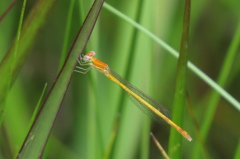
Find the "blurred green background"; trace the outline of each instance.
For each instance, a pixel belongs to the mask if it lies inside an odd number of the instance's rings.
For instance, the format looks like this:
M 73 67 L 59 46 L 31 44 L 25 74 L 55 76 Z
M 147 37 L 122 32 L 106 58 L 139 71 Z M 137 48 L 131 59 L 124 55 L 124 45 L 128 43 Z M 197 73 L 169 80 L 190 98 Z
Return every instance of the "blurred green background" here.
M 86 159 L 105 158 L 110 154 L 111 158 L 164 158 L 148 134 L 152 131 L 167 152 L 168 149 L 169 131 L 169 124 L 159 124 L 153 121 L 150 126 L 150 119 L 141 112 L 125 95 L 122 99 L 122 90 L 103 75 L 95 70 L 91 70 L 88 74 L 73 73 L 72 80 L 63 102 L 46 148 L 44 158 L 82 158 Z M 64 57 L 63 53 L 68 52 L 81 25 L 91 6 L 93 1 L 81 0 L 57 1 L 49 14 L 33 45 L 28 58 L 17 79 L 6 96 L 4 104 L 4 115 L 0 138 L 0 158 L 15 158 L 28 131 L 31 117 L 46 83 L 48 84 L 45 96 L 56 77 L 61 66 L 61 61 Z M 114 14 L 105 5 L 102 9 L 98 20 L 86 49 L 86 53 L 92 50 L 97 53 L 96 57 L 109 64 L 110 68 L 162 104 L 171 112 L 174 96 L 177 59 L 170 54 L 147 36 Z M 211 1 L 204 0 L 200 1 L 192 1 L 190 28 L 189 60 L 214 80 L 218 80 L 226 60 L 232 49 L 235 54 L 233 59 L 227 62 L 231 67 L 222 85 L 231 95 L 239 101 L 240 87 L 239 40 L 240 22 L 240 6 L 238 0 L 215 0 Z M 191 134 L 193 141 L 189 142 L 184 139 L 179 146 L 182 150 L 182 158 L 213 158 L 220 159 L 240 157 L 240 112 L 230 104 L 191 71 L 188 71 L 187 82 L 188 99 L 191 104 L 185 108 L 184 123 L 183 128 Z M 179 51 L 182 31 L 182 21 L 184 9 L 184 1 L 168 0 L 170 1 L 148 0 L 142 1 L 138 0 L 124 1 L 108 0 L 107 3 L 131 18 L 137 21 L 142 25 L 175 49 Z M 22 4 L 22 0 L 17 2 L 0 23 L 0 60 L 4 57 L 14 40 L 17 31 Z M 3 0 L 0 3 L 0 14 L 1 16 L 11 2 Z M 25 16 L 26 18 L 36 1 L 29 0 L 26 7 Z M 119 132 L 115 145 L 111 144 L 115 131 Z M 74 6 L 72 14 L 68 20 L 70 3 Z M 120 121 L 116 129 L 116 119 Z M 131 67 L 127 64 L 131 62 Z

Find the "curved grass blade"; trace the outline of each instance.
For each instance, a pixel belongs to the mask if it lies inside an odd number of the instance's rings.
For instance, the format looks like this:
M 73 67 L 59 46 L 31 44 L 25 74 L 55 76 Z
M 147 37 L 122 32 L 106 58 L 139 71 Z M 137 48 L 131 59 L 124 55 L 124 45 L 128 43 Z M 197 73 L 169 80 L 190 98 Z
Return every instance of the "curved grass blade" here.
M 130 18 L 106 3 L 103 4 L 104 8 L 105 8 L 130 24 L 135 27 L 150 38 L 156 42 L 169 52 L 171 54 L 175 57 L 177 58 L 179 57 L 179 53 L 169 45 L 158 37 L 145 28 L 141 25 L 136 22 Z M 194 63 L 188 62 L 188 68 L 192 71 L 199 77 L 204 81 L 217 92 L 230 103 L 231 103 L 233 107 L 235 107 L 239 112 L 240 110 L 240 102 L 238 101 L 221 87 L 214 81 L 202 71 L 193 64 Z
M 103 0 L 96 0 L 93 5 L 86 18 L 75 40 L 73 45 L 70 50 L 63 66 L 56 79 L 56 81 L 53 85 L 35 120 L 25 140 L 19 153 L 17 158 L 22 159 L 27 159 L 40 158 L 43 152 L 50 133 L 52 129 L 55 120 L 61 104 L 67 89 L 72 75 L 72 71 L 75 67 L 76 63 L 76 57 L 78 57 L 80 52 L 82 53 L 87 43 L 92 31 L 95 24 L 103 3 Z

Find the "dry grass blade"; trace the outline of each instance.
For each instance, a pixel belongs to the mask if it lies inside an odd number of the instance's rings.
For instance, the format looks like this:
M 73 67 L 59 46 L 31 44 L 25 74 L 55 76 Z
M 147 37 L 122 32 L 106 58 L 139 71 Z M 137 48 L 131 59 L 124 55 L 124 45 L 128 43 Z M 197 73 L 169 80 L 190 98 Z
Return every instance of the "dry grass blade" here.
M 163 155 L 165 159 L 170 159 L 166 152 L 163 148 L 160 143 L 153 134 L 154 133 L 150 133 L 151 136 L 156 145 L 160 151 Z

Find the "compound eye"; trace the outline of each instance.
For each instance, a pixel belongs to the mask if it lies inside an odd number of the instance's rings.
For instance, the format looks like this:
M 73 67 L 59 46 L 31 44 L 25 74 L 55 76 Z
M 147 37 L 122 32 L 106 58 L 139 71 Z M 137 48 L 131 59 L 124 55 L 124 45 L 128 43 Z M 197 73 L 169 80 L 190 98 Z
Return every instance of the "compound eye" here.
M 83 58 L 84 61 L 89 62 L 90 61 L 90 57 L 85 55 Z
M 89 56 L 95 56 L 96 53 L 93 51 L 91 51 L 87 54 L 89 54 Z

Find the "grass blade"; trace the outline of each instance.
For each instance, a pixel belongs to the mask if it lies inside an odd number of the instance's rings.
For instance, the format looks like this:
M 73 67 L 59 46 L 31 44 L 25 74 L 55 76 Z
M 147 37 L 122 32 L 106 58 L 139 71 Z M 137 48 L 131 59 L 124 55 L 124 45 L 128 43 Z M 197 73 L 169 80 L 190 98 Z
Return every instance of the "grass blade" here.
M 64 39 L 61 56 L 59 67 L 59 71 L 62 68 L 64 61 L 67 55 L 67 48 L 69 40 L 71 27 L 71 24 L 73 17 L 72 18 L 74 3 L 75 5 L 75 0 L 71 0 L 70 2 L 70 6 L 69 6 L 67 19 L 66 26 L 66 31 L 64 37 Z
M 165 159 L 170 159 L 168 155 L 160 143 L 156 138 L 153 133 L 150 133 L 151 136 L 154 142 L 159 150 L 162 154 Z
M 13 55 L 12 62 L 10 66 L 9 77 L 8 83 L 6 85 L 6 94 L 8 94 L 10 89 L 11 80 L 12 76 L 12 72 L 13 68 L 15 65 L 15 63 L 19 47 L 20 38 L 21 34 L 23 19 L 25 11 L 26 4 L 26 0 L 24 0 L 23 3 L 22 7 L 21 12 L 18 28 L 16 39 L 16 44 L 13 49 Z M 3 116 L 3 112 L 5 104 L 5 103 L 4 101 L 2 105 L 1 102 L 1 96 L 0 99 L 0 125 L 2 125 Z M 7 96 L 2 96 L 5 97 Z
M 37 104 L 34 110 L 33 114 L 31 118 L 30 125 L 32 125 L 34 121 L 34 119 L 35 119 L 40 108 L 41 104 L 43 100 L 44 95 L 46 91 L 47 85 L 47 83 L 45 83 L 44 87 L 40 96 Z
M 175 57 L 177 58 L 179 57 L 179 53 L 169 45 L 158 37 L 145 28 L 141 25 L 136 22 L 127 16 L 117 10 L 108 4 L 106 3 L 104 3 L 104 8 L 108 9 L 110 11 L 133 26 L 135 27 L 150 38 L 155 41 L 165 49 L 171 54 Z M 239 101 L 238 101 L 227 92 L 208 76 L 202 71 L 193 64 L 194 63 L 188 62 L 188 68 L 192 71 L 199 77 L 204 81 L 230 103 L 239 111 L 240 111 L 240 105 Z
M 239 159 L 240 157 L 240 141 L 239 139 L 238 143 L 235 153 L 234 159 Z
M 85 48 L 94 26 L 102 6 L 104 0 L 96 0 L 92 6 L 91 10 L 89 11 L 88 15 L 83 24 L 77 36 L 73 45 L 70 50 L 66 60 L 52 87 L 35 120 L 26 138 L 18 155 L 18 159 L 23 159 L 21 158 L 27 159 L 39 158 L 41 157 L 47 141 L 55 120 L 61 104 L 69 84 L 71 78 L 72 72 L 75 67 L 76 63 L 76 59 L 79 55 L 79 53 L 82 53 Z
M 39 30 L 43 25 L 45 21 L 49 11 L 50 11 L 55 1 L 56 0 L 43 0 L 41 1 L 39 0 L 32 9 L 31 13 L 29 15 L 23 25 L 21 32 L 21 36 L 19 40 L 18 41 L 16 36 L 16 40 L 8 51 L 3 59 L 0 64 L 0 75 L 1 79 L 0 86 L 0 120 L 2 120 L 3 106 L 5 104 L 2 104 L 4 99 L 5 98 L 7 93 L 11 86 L 14 82 L 23 66 L 24 65 L 29 54 L 28 50 L 33 46 L 34 40 L 36 37 Z M 15 50 L 17 46 L 17 52 L 16 54 Z
M 217 83 L 224 88 L 227 84 L 229 75 L 231 71 L 235 59 L 236 59 L 238 51 L 240 40 L 240 23 L 239 23 L 234 37 L 224 60 L 221 71 L 217 80 Z M 200 130 L 203 141 L 205 142 L 206 139 L 215 113 L 217 108 L 220 97 L 216 92 L 211 92 L 208 103 L 208 110 L 205 114 L 205 118 L 204 119 Z M 194 145 L 194 150 L 192 154 L 193 155 L 192 158 L 199 158 L 200 156 L 200 144 L 196 143 L 195 147 Z
M 128 58 L 126 69 L 124 72 L 124 75 L 123 75 L 126 80 L 129 81 L 131 75 L 133 71 L 133 62 L 135 57 L 137 46 L 137 41 L 139 34 L 138 36 L 138 31 L 139 30 L 135 29 L 133 30 L 133 34 L 131 38 L 131 42 L 130 46 L 131 46 L 129 50 L 128 51 Z M 124 91 L 122 91 L 120 95 L 120 97 L 118 105 L 117 111 L 119 114 L 123 114 L 123 110 L 126 109 L 126 96 Z M 143 9 L 143 0 L 140 0 L 138 3 L 138 5 L 136 11 L 136 22 L 140 23 L 140 19 L 141 19 L 143 13 L 141 13 Z M 119 138 L 118 133 L 117 131 L 115 139 L 113 143 L 113 149 L 111 153 L 111 158 L 116 152 L 116 142 L 118 142 Z M 122 122 L 120 121 L 119 121 L 120 123 Z
M 181 43 L 180 54 L 177 67 L 176 84 L 172 114 L 172 120 L 181 127 L 183 125 L 182 122 L 183 118 L 184 108 L 186 104 L 185 102 L 186 96 L 186 76 L 187 68 L 188 56 L 189 30 L 190 14 L 191 0 L 186 0 L 185 3 L 185 8 L 184 13 L 182 38 Z M 183 158 L 181 157 L 182 155 L 181 146 L 176 149 L 176 145 L 181 145 L 182 138 L 179 133 L 172 128 L 171 129 L 170 133 L 169 150 L 169 154 L 170 158 Z

